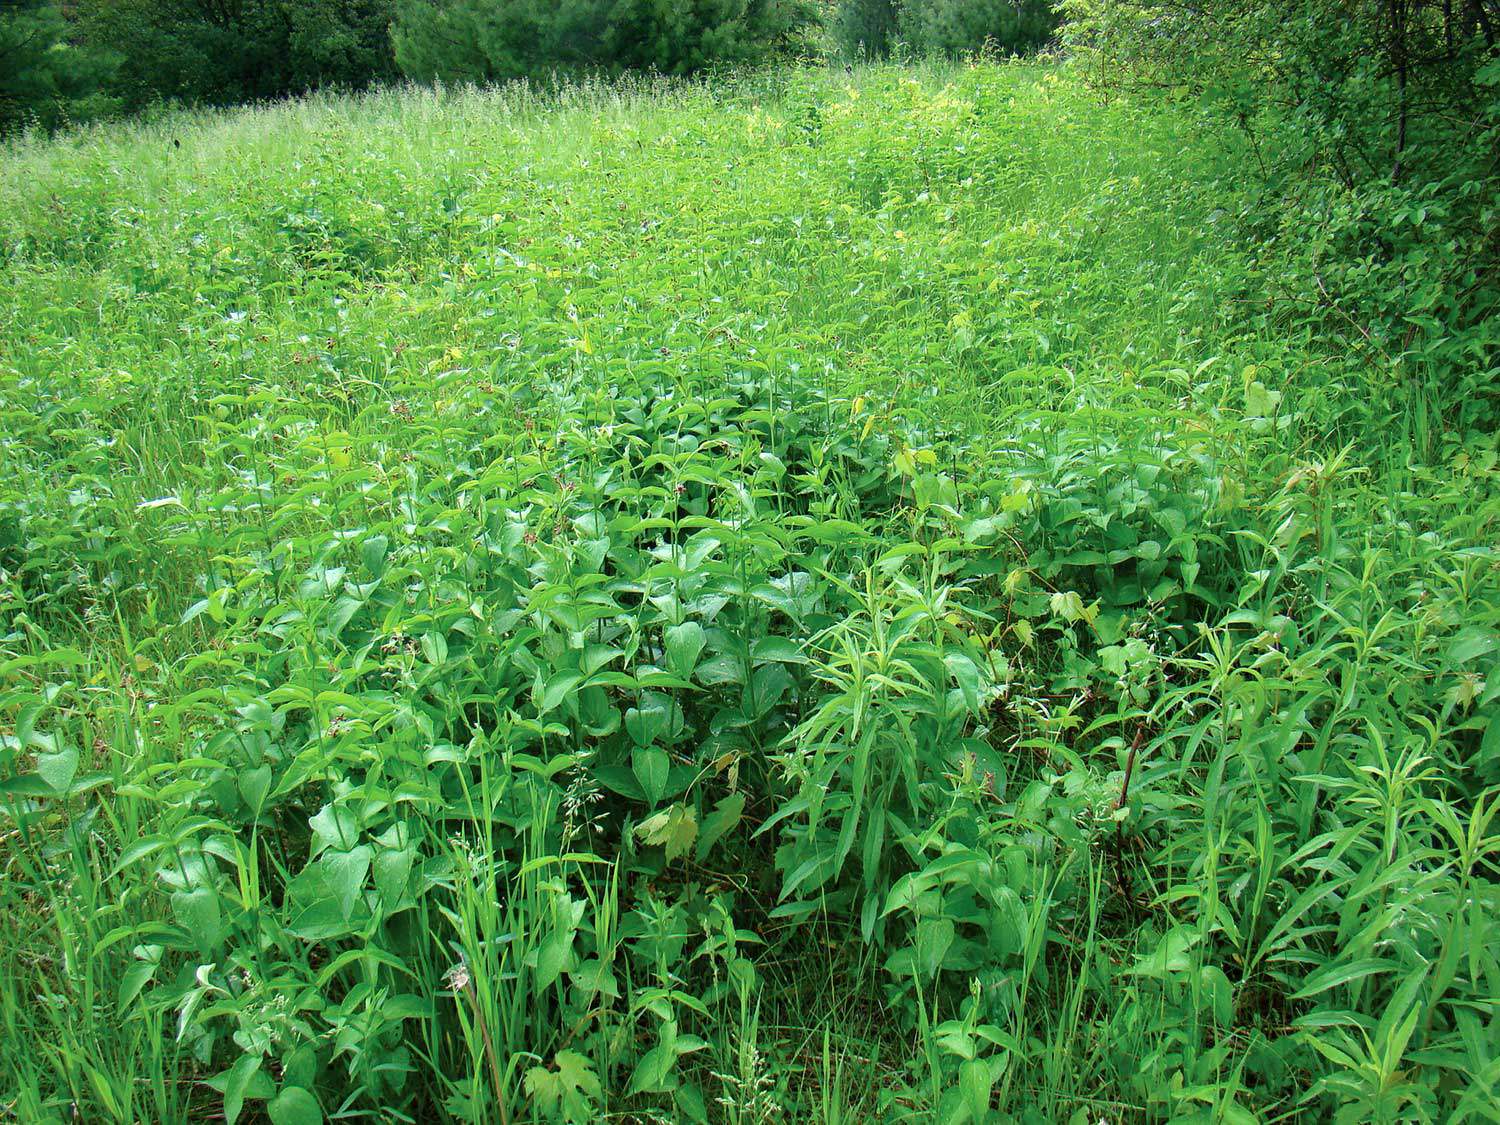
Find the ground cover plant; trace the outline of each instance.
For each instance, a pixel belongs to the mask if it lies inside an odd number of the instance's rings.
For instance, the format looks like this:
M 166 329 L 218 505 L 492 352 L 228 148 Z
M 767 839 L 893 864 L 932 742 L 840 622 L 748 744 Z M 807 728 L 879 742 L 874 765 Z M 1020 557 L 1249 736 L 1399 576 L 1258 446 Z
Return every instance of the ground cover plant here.
M 1336 313 L 1275 300 L 1283 263 L 1241 233 L 1259 200 L 1239 139 L 1204 131 L 1192 109 L 1096 95 L 1066 66 L 935 66 L 781 71 L 705 84 L 585 84 L 562 92 L 399 90 L 20 140 L 0 151 L 0 1112 L 18 1121 L 1019 1121 L 1494 1120 L 1500 1113 L 1496 860 L 1500 781 L 1500 582 L 1492 356 L 1471 356 L 1462 381 L 1436 359 L 1374 352 Z

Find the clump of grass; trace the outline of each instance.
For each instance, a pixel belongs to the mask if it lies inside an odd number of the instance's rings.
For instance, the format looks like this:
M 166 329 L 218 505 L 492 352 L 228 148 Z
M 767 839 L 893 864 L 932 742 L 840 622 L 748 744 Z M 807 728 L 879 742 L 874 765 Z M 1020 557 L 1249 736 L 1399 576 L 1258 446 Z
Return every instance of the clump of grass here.
M 1337 353 L 1264 302 L 1269 264 L 1232 238 L 1234 161 L 1173 110 L 1091 101 L 1064 68 L 989 66 L 782 72 L 713 84 L 594 85 L 557 93 L 408 90 L 161 121 L 0 149 L 0 778 L 1 1107 L 18 1120 L 715 1120 L 1482 1119 L 1499 1113 L 1494 1026 L 1500 604 L 1494 435 L 1453 427 L 1442 381 Z

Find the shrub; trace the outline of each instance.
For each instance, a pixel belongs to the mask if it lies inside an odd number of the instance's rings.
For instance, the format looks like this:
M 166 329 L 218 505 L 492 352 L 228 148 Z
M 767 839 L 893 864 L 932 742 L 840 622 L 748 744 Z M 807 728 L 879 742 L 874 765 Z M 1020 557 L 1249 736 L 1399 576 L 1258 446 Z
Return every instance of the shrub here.
M 1096 84 L 1107 89 L 1153 89 L 1190 97 L 1206 106 L 1224 127 L 1241 133 L 1269 188 L 1244 214 L 1243 232 L 1274 265 L 1283 314 L 1303 328 L 1341 338 L 1358 354 L 1451 384 L 1458 393 L 1445 396 L 1456 417 L 1476 421 L 1492 408 L 1497 379 L 1493 362 L 1500 297 L 1500 207 L 1500 59 L 1495 36 L 1500 7 L 1494 0 L 1455 4 L 1421 0 L 1304 0 L 1294 5 L 1218 0 L 1183 10 L 1151 0 L 1067 0 L 1068 39 Z

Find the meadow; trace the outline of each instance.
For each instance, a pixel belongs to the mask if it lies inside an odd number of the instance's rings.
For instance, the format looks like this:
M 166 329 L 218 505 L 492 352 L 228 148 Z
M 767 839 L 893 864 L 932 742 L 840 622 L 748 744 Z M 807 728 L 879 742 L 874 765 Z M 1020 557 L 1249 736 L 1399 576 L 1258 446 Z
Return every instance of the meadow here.
M 1285 293 L 1287 272 L 1244 221 L 1261 203 L 1252 153 L 1184 108 L 1093 94 L 1065 64 L 776 69 L 691 83 L 583 83 L 560 91 L 401 89 L 213 113 L 182 112 L 0 145 L 0 1116 L 25 1122 L 621 1121 L 1375 1122 L 1500 1120 L 1500 571 L 1495 404 L 1483 386 L 1382 347 L 1331 297 Z

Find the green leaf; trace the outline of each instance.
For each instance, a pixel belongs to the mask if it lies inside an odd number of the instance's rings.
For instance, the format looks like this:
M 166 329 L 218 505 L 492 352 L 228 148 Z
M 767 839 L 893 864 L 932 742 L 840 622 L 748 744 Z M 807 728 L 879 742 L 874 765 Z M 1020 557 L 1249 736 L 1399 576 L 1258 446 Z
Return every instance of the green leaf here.
M 153 978 L 158 967 L 158 961 L 138 961 L 131 965 L 122 975 L 117 994 L 117 1004 L 122 1013 L 127 1009 L 141 991 Z
M 272 768 L 268 765 L 263 765 L 252 769 L 242 771 L 238 779 L 237 786 L 242 797 L 254 816 L 258 818 L 261 812 L 273 778 Z
M 311 854 L 316 856 L 326 849 L 349 850 L 359 842 L 361 834 L 358 820 L 353 811 L 345 805 L 328 804 L 308 820 L 314 836 Z
M 1192 966 L 1188 953 L 1202 939 L 1199 932 L 1186 926 L 1176 926 L 1163 936 L 1154 952 L 1141 956 L 1127 972 L 1135 975 L 1164 979 L 1169 973 L 1184 971 Z
M 235 1125 L 243 1106 L 245 1096 L 253 1078 L 259 1071 L 262 1061 L 259 1055 L 243 1054 L 229 1070 L 224 1091 L 223 1108 L 226 1125 Z
M 36 772 L 54 792 L 61 794 L 67 791 L 78 771 L 80 757 L 77 748 L 66 747 L 54 753 L 37 755 L 36 764 Z
M 717 804 L 714 811 L 704 818 L 699 834 L 695 857 L 701 863 L 714 844 L 737 825 L 742 815 L 745 804 L 745 797 L 743 793 L 732 793 Z
M 971 714 L 978 714 L 980 710 L 980 672 L 974 661 L 963 652 L 950 652 L 944 656 L 944 665 L 961 691 L 965 706 Z
M 533 987 L 539 995 L 556 981 L 566 967 L 574 944 L 575 931 L 568 929 L 555 932 L 544 942 L 538 951 Z
M 28 773 L 0 781 L 0 795 L 14 797 L 49 797 L 56 796 L 56 790 L 44 779 L 36 773 Z
M 662 696 L 648 693 L 639 707 L 627 709 L 625 720 L 627 730 L 637 747 L 651 746 L 668 728 L 671 717 L 667 704 Z
M 1478 763 L 1500 762 L 1500 709 L 1488 720 L 1480 745 Z
M 211 887 L 201 886 L 192 890 L 175 892 L 171 897 L 171 905 L 175 919 L 197 943 L 197 949 L 207 952 L 217 945 L 222 935 L 222 918 L 218 893 Z
M 607 789 L 631 800 L 646 801 L 646 794 L 632 770 L 620 765 L 598 766 L 594 771 L 594 778 Z
M 583 677 L 581 673 L 574 671 L 564 671 L 553 674 L 547 682 L 538 708 L 539 714 L 544 715 L 557 708 L 582 681 Z
M 558 1052 L 554 1059 L 560 1077 L 565 1086 L 572 1089 L 585 1091 L 595 1097 L 602 1095 L 602 1086 L 590 1060 L 578 1053 L 570 1050 L 563 1050 Z
M 385 570 L 385 560 L 389 545 L 389 539 L 384 535 L 376 535 L 368 538 L 361 543 L 359 550 L 360 559 L 372 576 L 377 577 Z
M 1233 1025 L 1233 1013 L 1234 1009 L 1232 985 L 1223 971 L 1215 965 L 1206 965 L 1199 971 L 1200 989 L 1208 1001 L 1218 1027 L 1226 1029 Z
M 546 1117 L 551 1118 L 556 1116 L 560 1107 L 562 1088 L 558 1075 L 542 1066 L 533 1066 L 527 1070 L 523 1084 L 526 1093 Z
M 361 893 L 373 859 L 373 849 L 367 845 L 361 845 L 348 851 L 326 851 L 319 861 L 328 889 L 333 893 L 343 919 L 348 920 Z
M 415 857 L 414 848 L 407 847 L 399 849 L 382 848 L 376 855 L 373 866 L 375 888 L 385 909 L 390 910 L 399 902 L 406 888 Z
M 670 1090 L 676 1083 L 672 1072 L 678 1056 L 677 1045 L 677 1026 L 674 1020 L 667 1020 L 663 1026 L 658 1043 L 641 1058 L 634 1070 L 626 1092 L 627 1097 L 644 1092 L 658 1092 Z
M 666 751 L 655 747 L 637 747 L 631 751 L 633 774 L 639 783 L 649 805 L 655 806 L 666 789 L 670 767 L 670 759 Z
M 324 1118 L 320 1103 L 309 1091 L 300 1087 L 291 1086 L 283 1089 L 267 1106 L 267 1112 L 273 1125 L 322 1125 Z
M 1500 635 L 1493 630 L 1480 626 L 1468 626 L 1458 633 L 1449 646 L 1447 656 L 1450 663 L 1456 665 L 1462 665 L 1494 651 L 1500 644 Z
M 973 1122 L 980 1123 L 987 1121 L 990 1115 L 991 1094 L 993 1087 L 993 1072 L 990 1064 L 987 1060 L 972 1058 L 961 1063 L 959 1070 L 959 1090 Z
M 706 635 L 702 626 L 696 622 L 689 621 L 669 628 L 665 632 L 665 647 L 668 671 L 684 680 L 690 678 L 706 642 Z
M 922 975 L 929 977 L 935 976 L 955 938 L 955 924 L 950 918 L 925 918 L 918 923 L 916 940 L 917 966 Z
M 440 667 L 447 662 L 449 649 L 446 637 L 441 632 L 433 631 L 423 635 L 420 643 L 422 652 L 427 662 L 433 666 Z
M 779 636 L 765 636 L 757 640 L 751 651 L 753 663 L 772 662 L 799 664 L 806 664 L 808 660 L 801 647 L 794 641 L 788 638 Z

